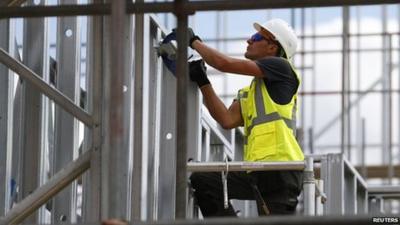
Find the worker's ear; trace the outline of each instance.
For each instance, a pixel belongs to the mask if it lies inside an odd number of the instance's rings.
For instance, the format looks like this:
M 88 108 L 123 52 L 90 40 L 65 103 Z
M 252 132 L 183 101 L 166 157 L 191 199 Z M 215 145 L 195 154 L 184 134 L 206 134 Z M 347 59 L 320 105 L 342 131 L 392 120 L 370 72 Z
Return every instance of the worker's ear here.
M 279 46 L 274 45 L 270 45 L 272 44 L 268 45 L 268 47 L 270 51 L 278 53 L 279 48 L 277 47 Z

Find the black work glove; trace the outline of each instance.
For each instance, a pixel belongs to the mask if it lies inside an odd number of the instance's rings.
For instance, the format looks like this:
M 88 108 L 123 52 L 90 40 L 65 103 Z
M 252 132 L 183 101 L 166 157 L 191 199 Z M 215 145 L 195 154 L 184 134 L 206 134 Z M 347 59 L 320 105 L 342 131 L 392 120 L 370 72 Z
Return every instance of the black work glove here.
M 206 70 L 207 69 L 203 60 L 201 59 L 199 60 L 197 60 L 189 62 L 189 73 L 190 79 L 194 82 L 196 82 L 199 87 L 200 88 L 205 85 L 210 84 L 210 82 L 207 77 Z
M 193 46 L 192 45 L 195 40 L 197 40 L 202 41 L 199 36 L 195 35 L 195 34 L 191 28 L 189 26 L 188 31 L 188 39 L 189 43 L 188 41 L 189 47 L 191 47 L 193 50 Z M 177 31 L 176 27 L 174 30 L 173 28 L 173 32 L 176 32 Z

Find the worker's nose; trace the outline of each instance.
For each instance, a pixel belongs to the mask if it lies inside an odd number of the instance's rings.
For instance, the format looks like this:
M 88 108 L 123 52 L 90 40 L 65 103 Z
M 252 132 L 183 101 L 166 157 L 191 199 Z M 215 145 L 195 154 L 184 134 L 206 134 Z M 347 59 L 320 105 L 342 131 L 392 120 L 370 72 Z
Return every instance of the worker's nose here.
M 247 38 L 247 43 L 249 44 L 253 43 L 250 37 L 248 40 Z

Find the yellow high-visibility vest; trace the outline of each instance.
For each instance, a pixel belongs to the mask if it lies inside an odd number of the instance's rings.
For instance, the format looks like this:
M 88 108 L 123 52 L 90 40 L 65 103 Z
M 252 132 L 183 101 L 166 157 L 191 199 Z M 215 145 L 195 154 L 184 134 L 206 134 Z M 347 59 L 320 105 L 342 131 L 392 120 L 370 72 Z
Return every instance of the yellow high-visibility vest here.
M 254 78 L 250 86 L 244 88 L 239 91 L 238 98 L 240 102 L 242 115 L 244 122 L 244 133 L 245 137 L 244 144 L 244 161 L 297 161 L 304 160 L 304 155 L 295 137 L 296 128 L 297 90 L 289 103 L 285 105 L 281 105 L 274 102 L 268 93 L 266 86 L 262 78 Z M 300 80 L 296 71 L 292 68 L 300 84 Z

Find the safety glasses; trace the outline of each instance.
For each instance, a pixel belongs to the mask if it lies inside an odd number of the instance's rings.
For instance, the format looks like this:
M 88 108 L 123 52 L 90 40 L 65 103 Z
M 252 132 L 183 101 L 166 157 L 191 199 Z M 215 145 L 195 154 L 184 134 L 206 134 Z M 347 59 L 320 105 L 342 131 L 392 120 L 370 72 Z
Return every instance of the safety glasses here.
M 261 35 L 262 34 L 256 33 L 252 35 L 250 39 L 252 42 L 257 42 L 263 40 L 268 40 Z
M 269 43 L 277 44 L 276 40 L 271 39 L 267 38 L 266 38 L 259 33 L 256 33 L 252 35 L 250 39 L 253 42 L 257 42 L 262 40 L 266 40 Z

